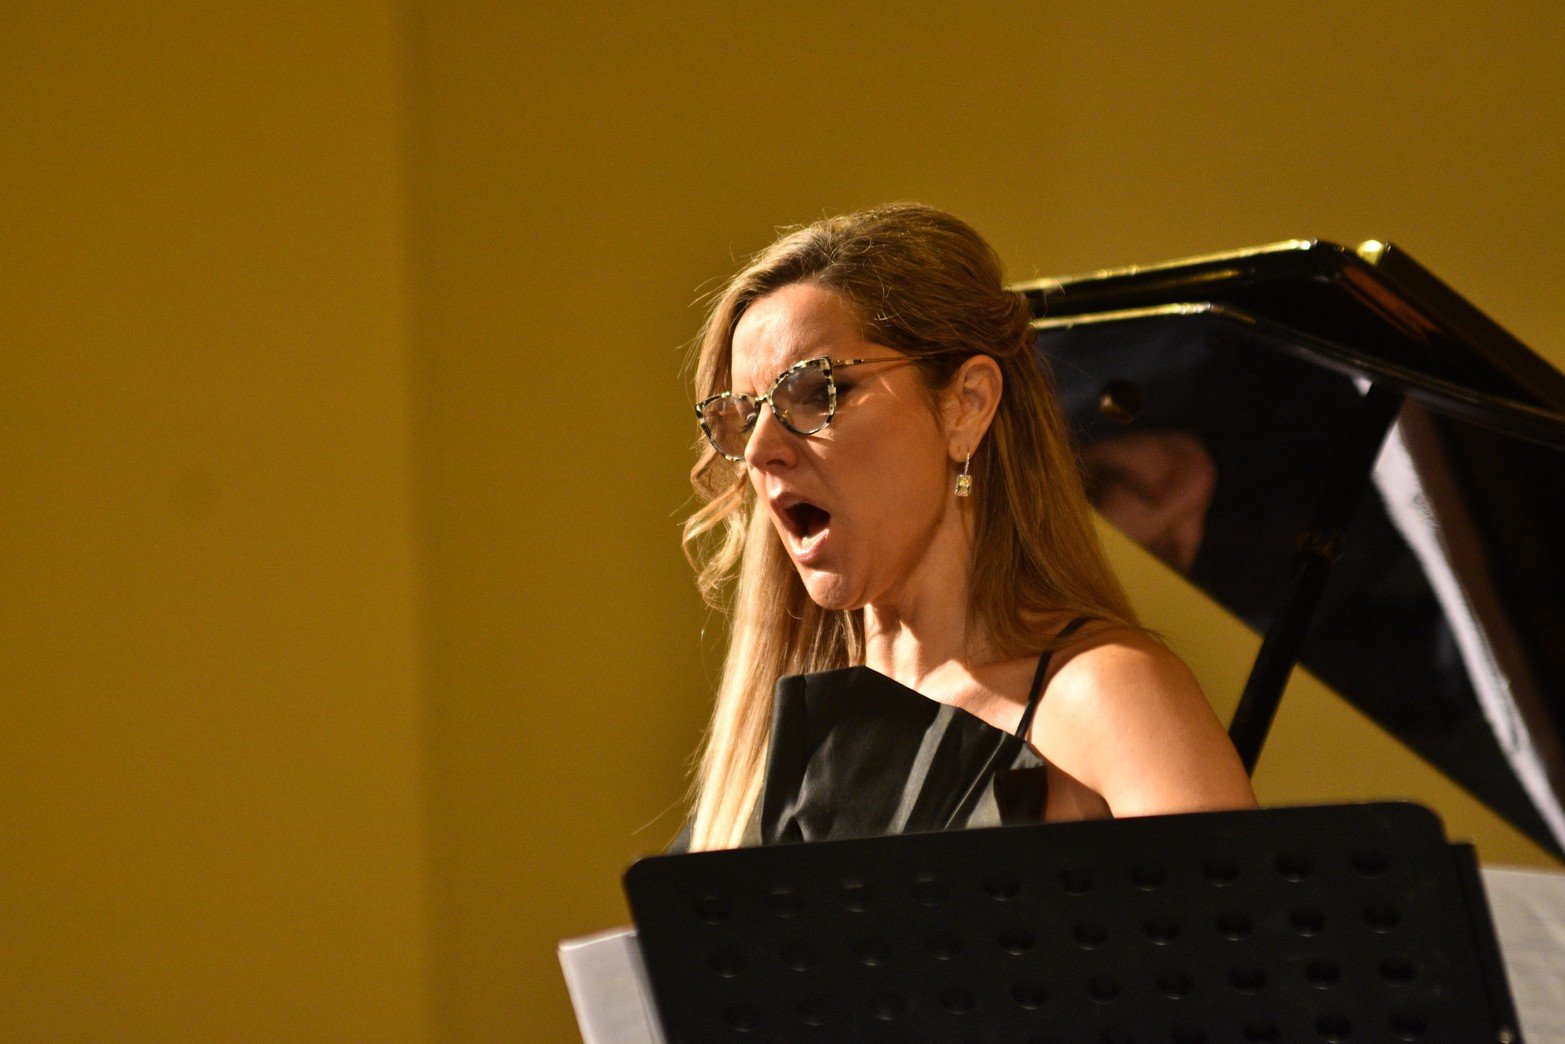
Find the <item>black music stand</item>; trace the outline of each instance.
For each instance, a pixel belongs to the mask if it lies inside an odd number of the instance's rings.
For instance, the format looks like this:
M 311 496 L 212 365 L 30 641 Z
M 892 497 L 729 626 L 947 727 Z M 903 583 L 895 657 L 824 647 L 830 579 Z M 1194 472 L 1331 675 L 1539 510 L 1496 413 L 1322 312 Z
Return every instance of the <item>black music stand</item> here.
M 652 857 L 634 863 L 624 878 L 652 988 L 669 1041 L 1169 1041 L 1178 1043 L 1243 1041 L 1519 1041 L 1517 1023 L 1470 846 L 1449 845 L 1434 814 L 1417 805 L 1388 803 L 1280 809 L 1012 827 Z

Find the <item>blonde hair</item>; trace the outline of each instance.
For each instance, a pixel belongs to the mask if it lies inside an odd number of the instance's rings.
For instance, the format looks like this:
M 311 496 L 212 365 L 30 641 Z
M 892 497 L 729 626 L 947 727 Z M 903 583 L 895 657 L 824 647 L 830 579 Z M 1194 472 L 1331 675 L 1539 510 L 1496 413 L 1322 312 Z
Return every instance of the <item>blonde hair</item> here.
M 995 656 L 1012 657 L 1039 651 L 1048 643 L 1042 628 L 1063 614 L 1135 626 L 1132 610 L 1102 554 L 1067 431 L 1048 379 L 1036 360 L 1028 305 L 1004 286 L 1000 259 L 969 225 L 934 208 L 904 202 L 831 218 L 791 231 L 754 257 L 715 297 L 699 336 L 695 383 L 696 400 L 729 389 L 733 329 L 749 304 L 787 285 L 806 282 L 832 290 L 854 306 L 863 323 L 865 339 L 913 357 L 927 389 L 944 389 L 965 358 L 990 355 L 1001 367 L 1004 391 L 991 428 L 972 456 L 974 531 L 967 614 Z M 775 683 L 785 675 L 839 668 L 863 659 L 862 612 L 824 610 L 812 602 L 742 470 L 718 455 L 704 439 L 690 479 L 703 504 L 684 524 L 684 545 L 707 603 L 729 613 L 731 637 L 696 777 L 692 850 L 739 845 L 762 784 Z

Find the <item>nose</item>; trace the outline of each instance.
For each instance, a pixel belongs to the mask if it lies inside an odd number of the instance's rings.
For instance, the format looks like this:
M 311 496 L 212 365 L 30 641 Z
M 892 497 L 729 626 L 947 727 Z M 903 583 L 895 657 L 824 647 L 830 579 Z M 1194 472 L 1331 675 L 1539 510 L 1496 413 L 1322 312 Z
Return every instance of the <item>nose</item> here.
M 745 449 L 744 458 L 748 467 L 764 471 L 791 466 L 796 460 L 798 436 L 782 424 L 769 403 L 760 408 Z

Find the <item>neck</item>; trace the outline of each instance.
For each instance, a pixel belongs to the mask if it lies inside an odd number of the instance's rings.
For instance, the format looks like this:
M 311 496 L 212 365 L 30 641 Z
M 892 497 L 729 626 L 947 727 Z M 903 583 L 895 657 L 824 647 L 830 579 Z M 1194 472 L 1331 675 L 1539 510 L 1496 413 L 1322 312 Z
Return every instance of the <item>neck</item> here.
M 958 664 L 965 669 L 981 653 L 979 636 L 972 633 L 968 616 L 968 559 L 966 546 L 959 553 L 940 555 L 920 570 L 916 582 L 865 606 L 863 613 L 866 665 L 918 691 L 924 691 L 924 682 L 929 676 Z

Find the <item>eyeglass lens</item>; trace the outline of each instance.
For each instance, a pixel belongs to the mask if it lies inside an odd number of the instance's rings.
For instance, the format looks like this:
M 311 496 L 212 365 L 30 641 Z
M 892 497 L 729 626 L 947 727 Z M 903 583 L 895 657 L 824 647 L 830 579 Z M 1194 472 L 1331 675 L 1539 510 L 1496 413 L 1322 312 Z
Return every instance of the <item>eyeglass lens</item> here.
M 808 364 L 786 372 L 773 387 L 769 397 L 778 419 L 795 434 L 808 435 L 820 431 L 830 419 L 832 408 L 832 381 L 822 360 L 812 360 Z M 738 394 L 709 400 L 702 407 L 701 420 L 714 446 L 727 457 L 740 458 L 756 422 L 759 408 L 755 397 Z

